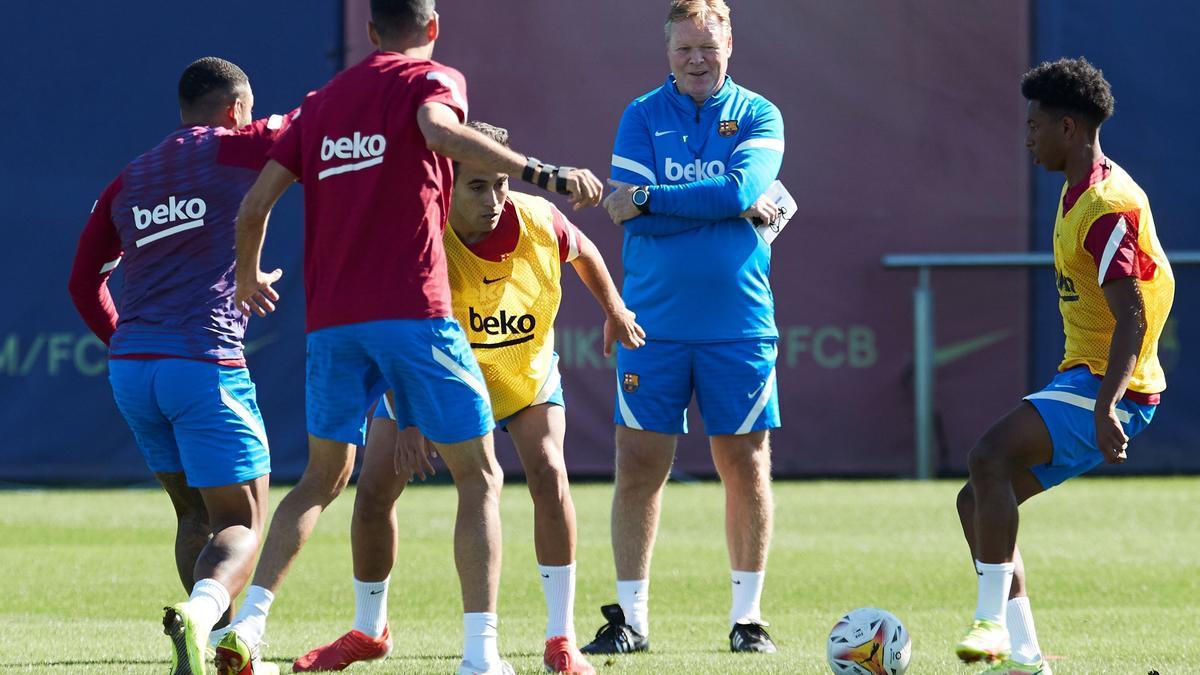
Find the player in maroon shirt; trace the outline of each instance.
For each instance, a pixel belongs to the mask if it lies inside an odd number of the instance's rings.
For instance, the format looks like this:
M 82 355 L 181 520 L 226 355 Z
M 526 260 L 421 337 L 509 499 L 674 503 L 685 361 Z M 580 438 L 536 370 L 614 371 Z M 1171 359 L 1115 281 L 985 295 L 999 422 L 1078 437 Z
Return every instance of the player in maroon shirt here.
M 305 288 L 308 314 L 307 407 L 310 453 L 305 475 L 277 509 L 252 586 L 268 594 L 278 587 L 323 510 L 343 489 L 352 471 L 356 445 L 364 444 L 365 413 L 386 389 L 395 392 L 395 404 L 434 443 L 456 482 L 459 500 L 454 546 L 463 595 L 465 644 L 460 673 L 510 673 L 498 654 L 496 603 L 500 564 L 499 490 L 503 479 L 492 445 L 492 414 L 484 381 L 460 326 L 453 320 L 442 238 L 451 190 L 452 159 L 514 175 L 569 196 L 575 208 L 597 205 L 603 186 L 589 170 L 550 166 L 512 151 L 463 125 L 467 113 L 466 84 L 459 72 L 430 60 L 440 27 L 432 0 L 371 0 L 370 37 L 380 50 L 340 74 L 307 100 L 244 201 L 238 219 L 238 304 L 264 317 L 280 298 L 272 286 L 283 272 L 262 273 L 260 257 L 269 210 L 290 184 L 298 180 L 305 185 Z M 262 639 L 269 602 L 244 606 L 232 628 L 250 648 Z M 403 466 L 401 472 L 410 477 L 418 466 Z
M 182 126 L 128 164 L 97 200 L 80 239 L 69 286 L 73 301 L 87 324 L 109 348 L 109 375 L 115 400 L 150 468 L 170 496 L 178 517 L 175 557 L 179 575 L 191 598 L 166 609 L 164 628 L 172 640 L 173 675 L 203 673 L 206 637 L 245 585 L 252 571 L 265 520 L 270 463 L 267 438 L 242 350 L 246 321 L 234 303 L 234 229 L 237 207 L 265 162 L 268 150 L 289 121 L 282 115 L 251 122 L 253 95 L 245 72 L 229 61 L 208 56 L 189 65 L 178 82 Z M 126 273 L 117 308 L 106 281 L 119 263 Z

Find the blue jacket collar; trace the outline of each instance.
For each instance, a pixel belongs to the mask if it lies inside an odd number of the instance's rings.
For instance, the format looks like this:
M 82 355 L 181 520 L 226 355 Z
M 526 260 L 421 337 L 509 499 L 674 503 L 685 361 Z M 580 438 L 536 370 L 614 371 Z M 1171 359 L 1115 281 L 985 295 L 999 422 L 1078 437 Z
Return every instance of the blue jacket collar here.
M 730 76 L 727 74 L 722 85 L 715 94 L 709 97 L 698 110 L 704 111 L 722 106 L 734 93 L 736 86 Z M 690 112 L 696 111 L 697 107 L 691 97 L 679 92 L 673 74 L 668 74 L 663 89 L 672 102 Z

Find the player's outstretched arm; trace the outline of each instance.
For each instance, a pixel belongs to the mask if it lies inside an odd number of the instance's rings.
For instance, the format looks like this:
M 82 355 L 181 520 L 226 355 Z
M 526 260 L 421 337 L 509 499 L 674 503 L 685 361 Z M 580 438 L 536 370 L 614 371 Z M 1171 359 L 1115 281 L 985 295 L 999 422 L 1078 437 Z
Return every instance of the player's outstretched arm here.
M 645 344 L 646 333 L 635 321 L 636 315 L 626 307 L 617 290 L 600 252 L 591 240 L 579 232 L 579 254 L 571 263 L 581 280 L 598 302 L 605 313 L 605 321 L 603 330 L 604 342 L 604 357 L 612 355 L 614 344 L 618 341 L 628 349 L 635 349 Z
M 417 120 L 428 149 L 456 161 L 470 164 L 493 171 L 521 177 L 526 181 L 547 190 L 568 196 L 575 209 L 598 205 L 603 193 L 603 186 L 593 173 L 586 169 L 548 165 L 504 147 L 482 134 L 460 123 L 458 114 L 447 105 L 436 102 L 427 102 L 418 109 Z
M 1116 414 L 1116 405 L 1124 396 L 1136 366 L 1143 344 L 1147 328 L 1144 302 L 1137 279 L 1132 276 L 1108 281 L 1102 287 L 1108 306 L 1115 320 L 1115 324 L 1108 359 L 1108 367 L 1098 392 L 1095 409 L 1095 419 L 1098 447 L 1109 463 L 1125 462 L 1128 439 Z
M 279 268 L 266 275 L 261 270 L 261 255 L 270 211 L 281 196 L 297 177 L 275 160 L 270 160 L 260 173 L 255 183 L 242 201 L 238 212 L 236 226 L 236 285 L 235 300 L 237 308 L 248 317 L 252 311 L 263 317 L 276 308 L 273 303 L 279 301 L 279 294 L 272 288 L 272 284 L 279 280 L 283 273 Z

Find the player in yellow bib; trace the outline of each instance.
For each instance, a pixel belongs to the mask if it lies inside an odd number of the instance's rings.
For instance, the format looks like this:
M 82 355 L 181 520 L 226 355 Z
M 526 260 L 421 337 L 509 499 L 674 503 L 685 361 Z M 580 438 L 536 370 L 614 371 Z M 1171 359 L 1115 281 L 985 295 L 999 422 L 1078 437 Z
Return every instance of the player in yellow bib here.
M 560 281 L 562 263 L 569 261 L 605 312 L 604 341 L 606 357 L 617 341 L 630 350 L 642 346 L 645 334 L 624 304 L 595 245 L 547 200 L 509 190 L 507 175 L 456 164 L 449 220 L 444 239 L 454 314 L 467 335 L 480 366 L 498 426 L 510 433 L 525 471 L 534 506 L 536 556 L 548 610 L 544 664 L 551 673 L 592 673 L 596 672 L 577 649 L 574 622 L 576 520 L 564 462 L 565 413 L 553 328 L 562 293 Z M 396 420 L 386 397 L 378 406 L 371 427 L 352 520 L 356 607 L 355 627 L 344 636 L 299 658 L 294 671 L 341 670 L 355 661 L 382 658 L 393 648 L 386 615 L 387 582 L 397 554 L 395 504 L 407 481 L 433 472 L 429 459 L 430 447 L 408 420 Z M 507 146 L 508 131 L 478 122 L 467 125 Z
M 1083 58 L 1044 63 L 1024 75 L 1021 88 L 1028 103 L 1027 147 L 1037 163 L 1066 177 L 1054 224 L 1056 287 L 1066 340 L 1058 375 L 1042 390 L 1025 397 L 1021 405 L 988 430 L 969 455 L 969 482 L 958 495 L 958 512 L 977 567 L 978 593 L 974 622 L 955 651 L 964 662 L 991 661 L 990 673 L 1051 673 L 1038 643 L 1026 590 L 1024 566 L 1016 545 L 1019 503 L 1106 461 L 1114 464 L 1126 461 L 1128 442 L 1149 425 L 1166 384 L 1157 353 L 1159 339 L 1171 308 L 1175 286 L 1171 267 L 1157 237 L 1147 197 L 1130 176 L 1101 152 L 1098 128 L 1112 114 L 1114 101 L 1104 75 Z

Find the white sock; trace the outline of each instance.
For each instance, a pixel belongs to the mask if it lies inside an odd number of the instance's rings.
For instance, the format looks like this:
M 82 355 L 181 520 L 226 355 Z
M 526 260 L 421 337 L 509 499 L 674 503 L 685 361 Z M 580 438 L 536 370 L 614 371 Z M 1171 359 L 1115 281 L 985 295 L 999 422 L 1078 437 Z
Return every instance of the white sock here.
M 463 614 L 464 630 L 464 660 L 473 667 L 489 671 L 500 663 L 497 641 L 498 635 L 498 617 L 496 613 L 484 612 Z
M 211 578 L 207 578 L 195 582 L 193 589 L 187 602 L 188 612 L 194 624 L 210 629 L 229 608 L 231 600 L 229 592 L 222 584 Z
M 616 581 L 618 600 L 627 623 L 637 632 L 643 636 L 648 636 L 648 618 L 649 580 L 642 580 Z
M 264 587 L 252 585 L 247 588 L 244 601 L 230 627 L 249 645 L 254 646 L 260 644 L 265 633 L 267 616 L 274 599 L 273 593 Z
M 1007 603 L 1007 625 L 1010 636 L 1013 660 L 1023 664 L 1035 664 L 1041 661 L 1042 657 L 1035 629 L 1030 603 L 1027 597 L 1024 596 L 1010 599 Z
M 744 571 L 732 570 L 731 574 L 732 578 L 732 600 L 730 616 L 731 627 L 739 622 L 750 622 L 762 624 L 760 603 L 765 571 Z
M 378 582 L 365 582 L 354 579 L 353 583 L 356 601 L 356 613 L 353 628 L 373 638 L 382 638 L 387 621 L 387 596 L 390 577 Z
M 565 566 L 552 566 L 538 565 L 547 607 L 546 639 L 565 635 L 573 644 L 576 638 L 573 619 L 575 590 L 576 564 L 574 562 Z
M 978 577 L 978 587 L 977 606 L 974 618 L 978 620 L 988 620 L 1005 625 L 1006 611 L 1006 605 L 1010 591 L 1015 566 L 1013 562 L 992 564 L 983 563 L 975 560 Z

